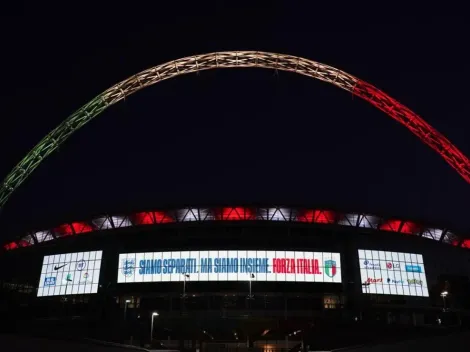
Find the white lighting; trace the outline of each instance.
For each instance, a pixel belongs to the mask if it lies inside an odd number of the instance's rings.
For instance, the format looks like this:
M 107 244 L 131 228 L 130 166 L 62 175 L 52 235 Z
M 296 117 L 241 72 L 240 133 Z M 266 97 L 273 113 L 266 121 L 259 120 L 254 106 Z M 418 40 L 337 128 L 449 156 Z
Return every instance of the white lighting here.
M 360 249 L 358 252 L 359 264 L 362 286 L 362 292 L 368 294 L 379 294 L 409 296 L 425 297 L 429 297 L 429 293 L 422 254 L 370 250 L 366 250 Z
M 37 296 L 61 296 L 75 294 L 90 294 L 98 292 L 102 255 L 102 251 L 92 251 L 88 252 L 68 253 L 45 256 L 43 262 L 38 289 Z
M 159 313 L 155 312 L 153 312 L 152 315 L 152 317 L 159 316 Z

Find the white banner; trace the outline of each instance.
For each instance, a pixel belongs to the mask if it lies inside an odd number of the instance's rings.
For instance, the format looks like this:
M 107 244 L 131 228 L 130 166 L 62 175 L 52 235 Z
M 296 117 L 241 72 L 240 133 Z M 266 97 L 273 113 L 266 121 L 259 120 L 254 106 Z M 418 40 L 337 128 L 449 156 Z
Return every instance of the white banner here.
M 383 294 L 413 296 L 429 297 L 429 295 L 422 254 L 418 254 L 394 252 L 370 250 L 358 250 L 362 287 L 362 293 L 375 294 Z
M 74 294 L 84 294 L 97 293 L 98 289 L 100 271 L 102 256 L 102 251 L 93 251 L 87 252 L 70 253 L 45 256 L 43 262 L 37 296 L 71 295 Z
M 151 282 L 213 281 L 245 281 L 249 280 L 258 281 L 287 282 L 318 282 L 341 283 L 341 266 L 339 253 L 318 252 L 280 251 L 252 250 L 212 250 L 208 251 L 156 252 L 119 254 L 118 283 Z

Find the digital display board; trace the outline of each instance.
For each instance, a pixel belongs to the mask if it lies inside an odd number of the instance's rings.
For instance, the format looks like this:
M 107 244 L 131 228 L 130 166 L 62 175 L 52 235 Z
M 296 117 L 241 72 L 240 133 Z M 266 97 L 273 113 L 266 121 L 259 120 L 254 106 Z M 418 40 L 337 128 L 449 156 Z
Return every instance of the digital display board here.
M 362 288 L 362 292 L 369 294 L 381 294 L 413 296 L 429 297 L 428 289 L 423 259 L 421 254 L 358 249 Z
M 160 252 L 119 254 L 118 283 L 159 282 L 206 281 L 246 281 L 297 282 L 316 282 L 341 283 L 341 266 L 339 253 L 286 251 L 246 250 L 208 250 L 204 251 Z
M 85 294 L 97 293 L 101 266 L 102 255 L 102 251 L 92 251 L 88 252 L 84 252 L 60 254 L 45 256 L 43 262 L 37 296 L 51 296 L 62 295 Z

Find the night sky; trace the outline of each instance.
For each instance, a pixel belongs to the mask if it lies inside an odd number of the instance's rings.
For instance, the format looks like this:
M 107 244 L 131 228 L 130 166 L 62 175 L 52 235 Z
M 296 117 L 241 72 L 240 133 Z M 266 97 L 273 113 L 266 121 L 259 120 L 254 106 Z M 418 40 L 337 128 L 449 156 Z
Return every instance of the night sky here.
M 467 203 L 470 196 L 470 186 L 437 154 L 422 143 L 404 127 L 367 103 L 331 85 L 294 74 L 260 69 L 233 69 L 208 71 L 176 78 L 143 90 L 110 108 L 75 134 L 37 169 L 12 197 L 0 216 L 0 231 L 8 235 L 23 231 L 56 225 L 65 220 L 81 220 L 100 213 L 134 211 L 181 205 L 254 204 L 297 205 L 351 211 L 362 211 L 433 223 L 470 233 Z M 70 10 L 58 17 L 51 8 L 14 8 L 1 22 L 2 52 L 0 175 L 1 180 L 39 140 L 75 110 L 112 85 L 146 68 L 188 55 L 223 50 L 262 50 L 301 56 L 337 67 L 377 86 L 416 112 L 447 137 L 466 154 L 470 155 L 469 59 L 468 54 L 468 20 L 463 16 L 418 16 L 363 12 L 359 14 L 323 12 L 305 2 L 301 7 L 239 7 L 223 5 L 202 7 L 142 9 L 143 15 L 89 17 L 90 11 Z

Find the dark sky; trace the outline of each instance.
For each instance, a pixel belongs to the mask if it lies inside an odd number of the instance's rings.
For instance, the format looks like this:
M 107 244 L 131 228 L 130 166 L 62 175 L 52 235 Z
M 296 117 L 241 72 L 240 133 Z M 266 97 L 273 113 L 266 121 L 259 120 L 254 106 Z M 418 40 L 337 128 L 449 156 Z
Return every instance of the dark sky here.
M 289 73 L 250 69 L 205 72 L 176 78 L 146 89 L 110 108 L 75 134 L 54 154 L 43 163 L 12 197 L 0 217 L 0 231 L 9 234 L 26 229 L 55 225 L 64 220 L 82 219 L 98 213 L 149 209 L 172 205 L 273 203 L 362 211 L 421 220 L 470 232 L 467 203 L 470 198 L 470 186 L 435 153 L 402 126 L 365 102 L 331 85 Z M 265 50 L 301 56 L 335 66 L 377 86 L 415 111 L 446 136 L 466 154 L 470 154 L 470 107 L 468 101 L 469 60 L 468 53 L 468 20 L 463 16 L 387 14 L 379 9 L 373 12 L 321 10 L 312 2 L 299 2 L 295 6 L 243 7 L 227 5 L 188 7 L 179 2 L 173 7 L 141 8 L 139 13 L 130 9 L 126 17 L 109 12 L 98 17 L 98 8 L 63 9 L 28 6 L 13 8 L 1 21 L 2 68 L 0 162 L 1 179 L 45 135 L 76 109 L 110 86 L 141 70 L 182 56 L 220 50 Z

